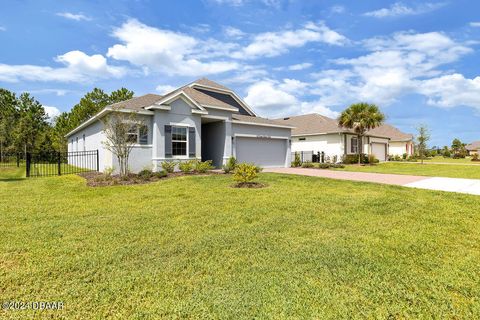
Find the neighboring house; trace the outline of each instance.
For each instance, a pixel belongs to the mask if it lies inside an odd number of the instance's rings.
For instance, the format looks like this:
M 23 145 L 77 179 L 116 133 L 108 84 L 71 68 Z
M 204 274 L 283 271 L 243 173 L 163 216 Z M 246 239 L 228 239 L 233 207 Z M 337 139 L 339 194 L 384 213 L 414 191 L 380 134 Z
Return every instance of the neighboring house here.
M 325 156 L 333 160 L 341 161 L 344 155 L 358 154 L 358 136 L 351 130 L 339 127 L 338 121 L 318 114 L 309 114 L 304 115 L 287 117 L 278 120 L 284 123 L 295 127 L 292 131 L 292 152 L 297 152 L 301 151 L 310 152 L 324 152 Z M 381 161 L 386 161 L 389 155 L 402 155 L 406 152 L 409 156 L 413 154 L 413 136 L 403 133 L 397 129 L 389 125 L 382 125 L 382 126 L 368 132 L 363 140 L 363 153 L 372 154 Z
M 99 150 L 99 167 L 100 171 L 110 167 L 118 167 L 118 160 L 105 148 L 103 143 L 106 139 L 103 131 L 104 127 L 101 119 L 113 110 L 123 112 L 135 112 L 136 116 L 145 118 L 146 127 L 132 127 L 131 137 L 137 141 L 132 151 L 129 162 L 130 170 L 135 172 L 147 167 L 157 170 L 163 161 L 186 161 L 191 159 L 212 160 L 215 167 L 221 167 L 231 156 L 235 156 L 239 162 L 251 162 L 264 167 L 285 167 L 290 165 L 290 146 L 291 126 L 283 122 L 257 117 L 251 108 L 233 91 L 213 81 L 203 78 L 163 95 L 149 94 L 111 105 L 67 134 L 69 151 Z
M 374 135 L 385 136 L 389 138 L 388 155 L 393 156 L 402 156 L 406 153 L 408 157 L 414 155 L 414 135 L 405 133 L 394 127 L 388 124 L 383 124 L 381 126 L 369 131 L 369 134 Z
M 466 150 L 468 151 L 469 155 L 480 154 L 480 141 L 475 141 L 465 146 Z

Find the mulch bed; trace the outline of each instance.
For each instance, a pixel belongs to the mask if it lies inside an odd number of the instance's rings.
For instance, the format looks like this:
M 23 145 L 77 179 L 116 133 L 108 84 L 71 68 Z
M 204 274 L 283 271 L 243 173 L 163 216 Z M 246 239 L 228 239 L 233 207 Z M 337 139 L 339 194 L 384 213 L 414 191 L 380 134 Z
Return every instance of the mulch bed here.
M 82 177 L 86 180 L 87 186 L 94 187 L 101 187 L 119 185 L 130 185 L 145 184 L 162 180 L 185 176 L 205 176 L 212 175 L 223 174 L 223 172 L 215 171 L 209 171 L 205 173 L 188 173 L 178 172 L 170 173 L 166 176 L 153 176 L 147 179 L 139 176 L 135 174 L 131 174 L 127 177 L 121 177 L 118 175 L 113 175 L 107 178 L 104 174 L 97 172 L 91 172 L 77 174 Z
M 231 186 L 233 188 L 263 188 L 267 186 L 267 185 L 262 183 L 256 182 L 247 182 L 245 183 L 238 183 Z

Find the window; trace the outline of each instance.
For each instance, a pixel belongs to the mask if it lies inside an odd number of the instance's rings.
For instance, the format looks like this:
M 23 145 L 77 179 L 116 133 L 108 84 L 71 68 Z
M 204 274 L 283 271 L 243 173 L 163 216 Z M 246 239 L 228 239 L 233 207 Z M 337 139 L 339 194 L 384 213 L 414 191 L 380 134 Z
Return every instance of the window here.
M 172 127 L 172 155 L 175 156 L 186 156 L 187 154 L 187 129 L 189 128 L 183 127 Z
M 352 137 L 351 140 L 351 153 L 355 153 L 354 154 L 358 153 L 358 138 L 356 137 Z
M 144 145 L 148 144 L 148 127 L 144 125 L 132 125 L 129 130 L 128 133 L 128 141 L 131 142 L 138 144 Z
M 75 151 L 78 151 L 78 137 L 76 137 L 76 142 Z
M 84 133 L 82 139 L 83 137 L 83 151 L 86 151 L 86 138 Z
M 299 137 L 299 141 L 304 141 L 307 139 L 304 137 L 300 138 Z
M 137 143 L 138 141 L 138 130 L 137 125 L 132 125 L 129 129 L 128 133 L 127 134 L 127 141 L 130 143 Z
M 139 144 L 144 145 L 148 144 L 148 127 L 144 125 L 143 125 L 139 127 Z

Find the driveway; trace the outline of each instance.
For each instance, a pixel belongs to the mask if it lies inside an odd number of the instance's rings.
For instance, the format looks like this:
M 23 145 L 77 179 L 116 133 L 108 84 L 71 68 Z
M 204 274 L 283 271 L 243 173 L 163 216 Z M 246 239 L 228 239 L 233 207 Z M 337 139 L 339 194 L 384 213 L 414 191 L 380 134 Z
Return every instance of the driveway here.
M 480 180 L 474 179 L 447 178 L 389 174 L 339 171 L 320 169 L 296 168 L 265 168 L 264 172 L 280 173 L 287 174 L 292 174 L 317 177 L 329 178 L 343 180 L 370 182 L 377 183 L 424 189 L 480 195 Z

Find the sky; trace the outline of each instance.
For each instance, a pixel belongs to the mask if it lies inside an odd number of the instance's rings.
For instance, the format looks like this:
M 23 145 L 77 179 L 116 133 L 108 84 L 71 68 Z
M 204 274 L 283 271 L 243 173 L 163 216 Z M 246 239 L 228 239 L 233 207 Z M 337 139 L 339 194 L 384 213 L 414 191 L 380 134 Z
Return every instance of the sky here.
M 109 92 L 125 86 L 138 96 L 148 93 L 160 94 L 205 76 L 234 90 L 261 116 L 272 118 L 311 113 L 334 117 L 351 103 L 360 102 L 376 103 L 387 116 L 387 122 L 408 133 L 415 133 L 420 124 L 428 125 L 431 135 L 430 146 L 450 145 L 455 137 L 467 143 L 480 138 L 480 1 L 451 0 L 439 1 L 322 1 L 268 0 L 134 1 L 2 1 L 0 19 L 0 87 L 19 93 L 29 92 L 44 105 L 51 116 L 71 109 L 85 93 L 97 87 Z

